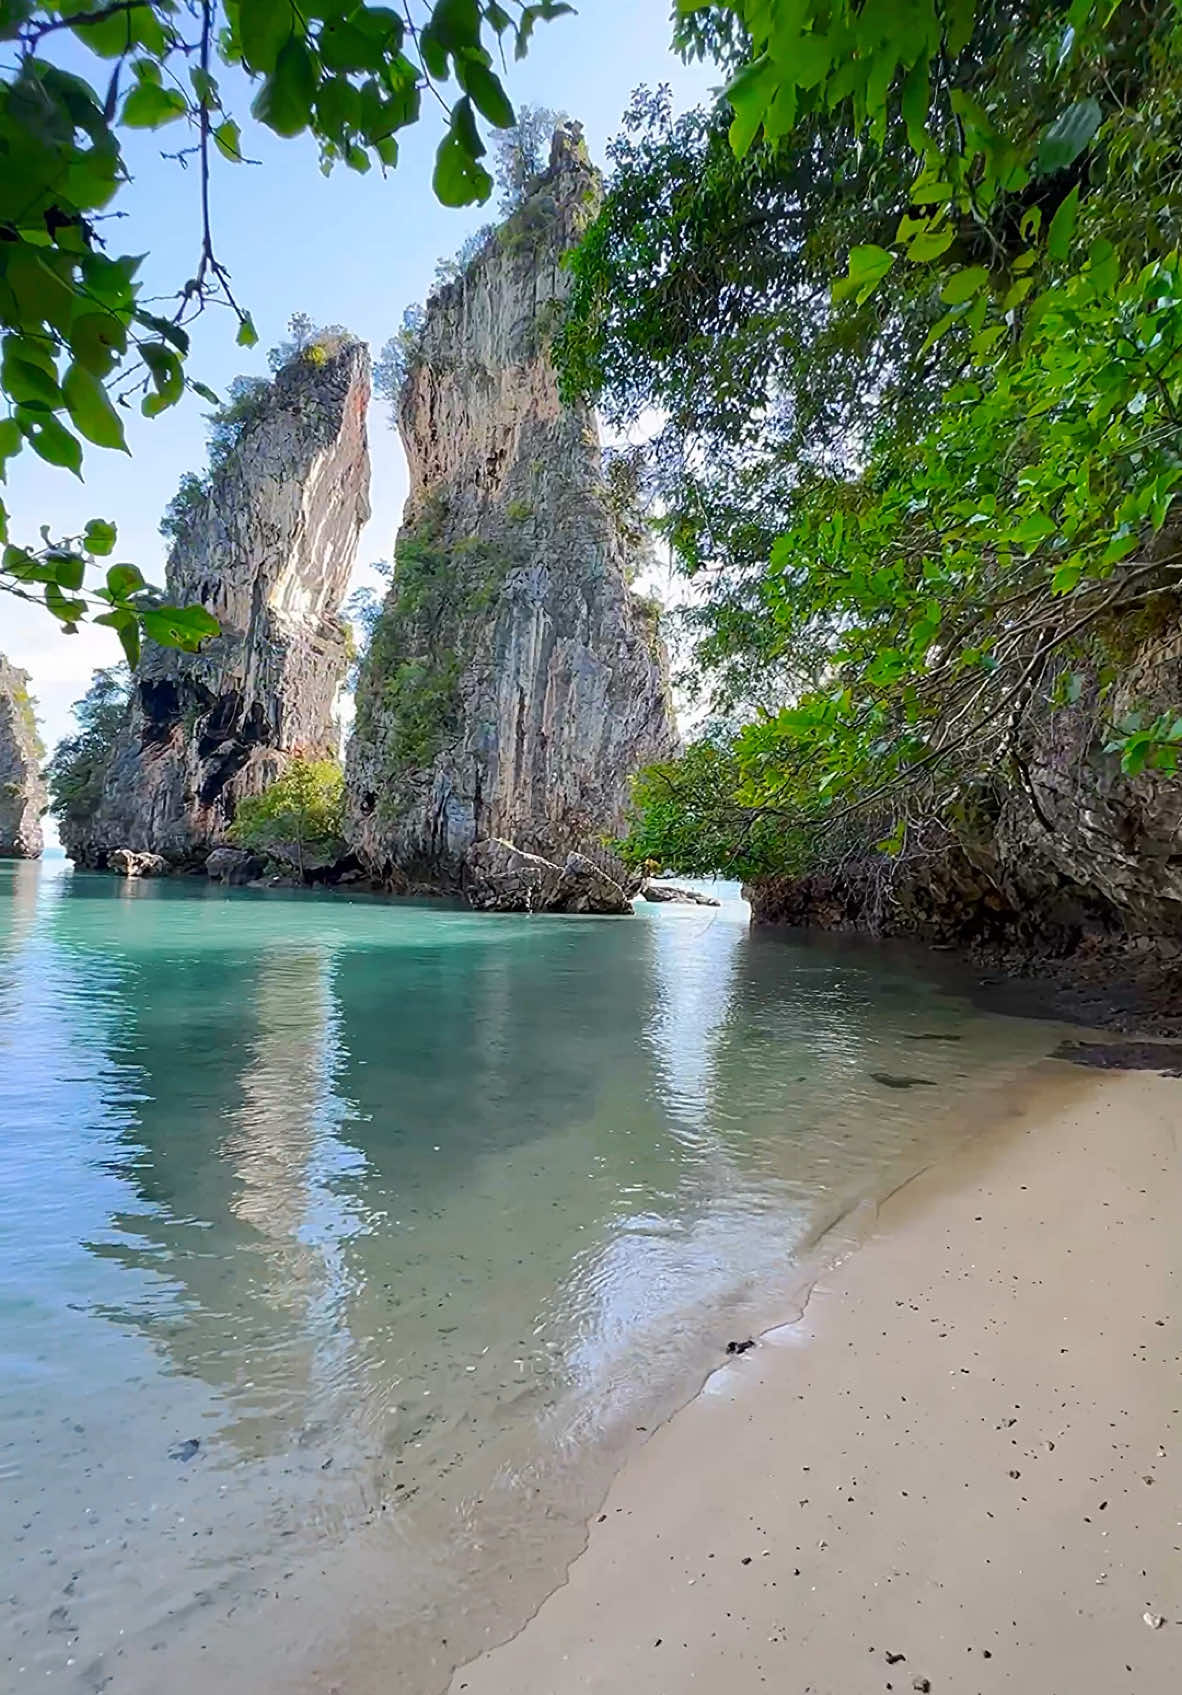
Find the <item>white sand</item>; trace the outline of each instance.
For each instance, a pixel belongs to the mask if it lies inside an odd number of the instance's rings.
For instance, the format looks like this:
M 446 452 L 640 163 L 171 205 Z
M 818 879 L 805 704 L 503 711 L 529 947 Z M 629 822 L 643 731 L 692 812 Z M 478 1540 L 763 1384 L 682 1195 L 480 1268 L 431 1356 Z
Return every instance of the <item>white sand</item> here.
M 574 1695 L 574 1691 L 672 1695 L 843 1695 L 929 1687 L 937 1695 L 1008 1690 L 1030 1695 L 1182 1695 L 1182 1082 L 1150 1074 L 1087 1075 L 1050 1062 L 1019 1116 L 916 1179 L 883 1205 L 871 1240 L 815 1288 L 803 1317 L 730 1364 L 625 1467 L 567 1580 L 516 1638 L 456 1673 L 452 1695 Z

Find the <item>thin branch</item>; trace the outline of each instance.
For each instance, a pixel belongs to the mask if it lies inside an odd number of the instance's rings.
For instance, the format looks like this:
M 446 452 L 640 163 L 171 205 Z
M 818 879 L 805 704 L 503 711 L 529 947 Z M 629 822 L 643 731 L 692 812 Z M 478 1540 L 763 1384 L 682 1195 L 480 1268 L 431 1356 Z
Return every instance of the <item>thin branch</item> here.
M 151 6 L 153 0 L 112 0 L 112 3 L 92 12 L 64 16 L 37 26 L 20 37 L 26 49 L 33 49 L 46 35 L 62 29 L 76 29 L 98 25 L 116 16 Z

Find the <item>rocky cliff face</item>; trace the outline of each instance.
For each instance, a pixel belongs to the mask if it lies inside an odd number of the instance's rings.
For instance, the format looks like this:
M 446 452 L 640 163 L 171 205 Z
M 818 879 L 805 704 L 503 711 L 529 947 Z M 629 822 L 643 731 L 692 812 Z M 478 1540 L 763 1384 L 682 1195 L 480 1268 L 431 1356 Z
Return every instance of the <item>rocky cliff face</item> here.
M 769 878 L 748 890 L 757 921 L 912 935 L 958 946 L 975 944 L 1022 959 L 1126 947 L 1131 943 L 1168 959 L 1182 959 L 1182 779 L 1150 770 L 1128 777 L 1117 754 L 1106 752 L 1107 726 L 1138 710 L 1146 722 L 1177 713 L 1182 697 L 1182 632 L 1177 607 L 1163 602 L 1158 627 L 1133 639 L 1116 667 L 1118 679 L 1102 703 L 1093 678 L 1075 704 L 1052 712 L 1042 705 L 1027 712 L 1020 744 L 1027 779 L 1001 778 L 962 817 L 954 833 L 933 822 L 896 866 L 879 854 L 847 855 L 840 868 L 801 878 Z
M 43 848 L 41 818 L 47 803 L 47 795 L 40 768 L 44 756 L 28 691 L 29 675 L 0 655 L 0 857 L 39 858 Z
M 362 670 L 347 771 L 350 841 L 369 871 L 394 887 L 468 888 L 476 843 L 493 839 L 553 861 L 623 824 L 631 775 L 677 743 L 655 609 L 628 588 L 642 560 L 626 542 L 607 489 L 593 413 L 561 403 L 549 350 L 550 332 L 569 284 L 560 260 L 593 212 L 599 186 L 576 127 L 567 125 L 554 138 L 551 163 L 523 205 L 458 279 L 434 296 L 400 398 L 399 425 L 409 461 L 411 489 L 397 546 L 393 585 Z
M 360 530 L 368 516 L 369 464 L 366 431 L 370 363 L 364 345 L 340 336 L 305 349 L 282 369 L 247 421 L 234 447 L 178 529 L 167 571 L 169 598 L 203 604 L 218 620 L 222 631 L 195 655 L 148 647 L 135 674 L 126 724 L 106 772 L 100 804 L 91 819 L 62 829 L 67 852 L 81 863 L 103 867 L 117 848 L 163 855 L 173 865 L 193 864 L 224 839 L 238 800 L 267 786 L 294 750 L 316 757 L 338 752 L 334 702 L 348 662 L 347 633 L 337 614 L 352 570 Z

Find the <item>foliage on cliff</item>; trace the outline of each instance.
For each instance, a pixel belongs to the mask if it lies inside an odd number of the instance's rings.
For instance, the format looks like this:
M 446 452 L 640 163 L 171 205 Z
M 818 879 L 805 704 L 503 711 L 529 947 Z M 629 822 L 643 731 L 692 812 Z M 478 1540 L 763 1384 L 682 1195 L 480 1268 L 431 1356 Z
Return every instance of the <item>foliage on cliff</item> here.
M 724 49 L 748 58 L 727 91 L 728 110 L 672 124 L 659 103 L 634 112 L 602 218 L 578 256 L 574 312 L 560 343 L 569 387 L 602 394 L 620 423 L 653 408 L 669 418 L 651 460 L 663 527 L 698 588 L 699 659 L 733 728 L 641 787 L 636 851 L 700 870 L 704 841 L 721 864 L 776 869 L 840 836 L 855 815 L 893 847 L 914 815 L 953 814 L 987 773 L 1021 784 L 1028 715 L 1078 697 L 1086 676 L 1104 681 L 1137 623 L 1176 599 L 1182 560 L 1168 517 L 1182 481 L 1182 261 L 1179 250 L 1182 47 L 1173 5 L 863 8 L 837 3 L 729 7 L 746 26 Z M 1181 710 L 1127 718 L 1106 731 L 1127 772 L 1174 770 L 1182 737 Z
M 344 776 L 336 760 L 313 760 L 297 755 L 292 758 L 283 773 L 259 795 L 241 799 L 229 834 L 232 842 L 293 866 L 302 877 L 308 869 L 333 862 L 344 852 L 343 831 Z
M 410 774 L 425 770 L 460 723 L 460 679 L 478 623 L 494 602 L 509 563 L 502 549 L 472 537 L 447 546 L 439 539 L 440 515 L 429 508 L 422 516 L 417 531 L 402 535 L 397 542 L 389 594 L 379 612 L 367 613 L 368 638 L 362 684 L 357 688 L 357 736 L 382 743 L 389 792 L 382 795 L 385 806 L 395 805 L 401 783 Z
M 103 782 L 118 735 L 124 725 L 131 678 L 126 665 L 96 670 L 86 694 L 73 708 L 78 733 L 60 740 L 46 770 L 52 811 L 58 818 L 85 824 L 96 810 L 101 796 Z

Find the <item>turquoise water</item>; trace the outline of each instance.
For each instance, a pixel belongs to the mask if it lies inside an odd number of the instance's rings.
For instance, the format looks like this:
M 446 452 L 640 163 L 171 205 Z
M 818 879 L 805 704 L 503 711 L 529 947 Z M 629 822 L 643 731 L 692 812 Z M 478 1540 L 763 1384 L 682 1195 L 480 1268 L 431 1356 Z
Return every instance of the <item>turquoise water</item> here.
M 618 1455 L 697 1386 L 733 1336 L 776 1318 L 816 1236 L 959 1137 L 974 1093 L 1016 1074 L 1055 1043 L 1051 1028 L 988 1016 L 880 956 L 750 934 L 734 889 L 720 910 L 642 905 L 635 920 L 486 917 L 431 904 L 212 889 L 199 882 L 134 883 L 0 861 L 0 1681 L 4 1687 L 97 1690 L 310 1688 L 350 1664 L 349 1691 L 438 1689 L 452 1663 L 510 1624 L 556 1580 Z M 890 1088 L 874 1072 L 924 1081 Z

